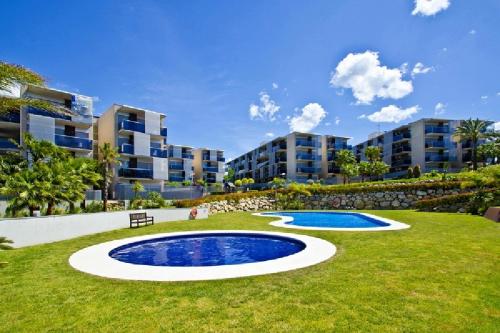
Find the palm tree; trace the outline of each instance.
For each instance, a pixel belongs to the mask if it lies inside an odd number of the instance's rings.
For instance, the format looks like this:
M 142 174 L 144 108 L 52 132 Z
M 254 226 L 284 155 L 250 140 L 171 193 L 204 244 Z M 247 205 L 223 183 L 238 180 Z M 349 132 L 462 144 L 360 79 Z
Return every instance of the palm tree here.
M 134 200 L 137 200 L 139 192 L 141 192 L 145 191 L 143 184 L 138 181 L 135 181 L 133 185 L 132 184 L 132 189 L 134 193 Z
M 117 148 L 112 148 L 109 143 L 105 143 L 101 146 L 99 146 L 99 151 L 102 174 L 102 185 L 101 189 L 103 196 L 103 211 L 107 211 L 108 189 L 110 185 L 112 179 L 113 173 L 113 165 L 118 162 L 119 154 Z
M 470 140 L 471 144 L 472 152 L 472 166 L 473 170 L 477 170 L 477 164 L 478 160 L 477 155 L 477 147 L 479 139 L 487 137 L 485 133 L 486 129 L 489 124 L 487 121 L 476 119 L 474 120 L 471 118 L 468 120 L 463 121 L 461 125 L 457 127 L 453 136 L 462 142 Z
M 45 86 L 45 79 L 37 73 L 24 67 L 0 61 L 0 92 L 5 92 L 10 93 L 14 85 L 21 84 L 31 84 L 41 86 Z M 0 114 L 3 114 L 11 112 L 19 112 L 20 108 L 24 106 L 31 106 L 43 109 L 50 112 L 72 115 L 72 111 L 45 101 L 27 98 L 13 98 L 4 96 L 0 96 Z

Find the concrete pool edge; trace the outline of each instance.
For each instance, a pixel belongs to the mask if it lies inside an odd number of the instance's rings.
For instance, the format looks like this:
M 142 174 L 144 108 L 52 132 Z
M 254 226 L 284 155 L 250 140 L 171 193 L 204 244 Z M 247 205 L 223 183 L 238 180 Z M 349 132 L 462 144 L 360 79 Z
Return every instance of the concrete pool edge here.
M 303 235 L 288 233 L 251 230 L 205 230 L 201 231 L 178 232 L 154 234 L 126 238 L 98 244 L 79 250 L 70 256 L 69 263 L 72 267 L 82 272 L 101 277 L 128 280 L 151 281 L 197 281 L 225 279 L 270 274 L 303 268 L 317 264 L 331 258 L 336 252 L 336 247 L 332 243 L 319 238 Z M 307 246 L 303 250 L 291 255 L 276 259 L 261 262 L 231 265 L 196 267 L 179 267 L 136 265 L 119 261 L 110 257 L 109 252 L 114 248 L 134 242 L 158 238 L 173 236 L 205 234 L 212 233 L 245 234 L 249 233 L 262 235 L 286 237 L 303 242 Z
M 293 217 L 277 215 L 265 215 L 269 213 L 279 214 L 281 212 L 277 211 L 278 212 L 253 213 L 252 215 L 256 216 L 265 217 L 275 217 L 280 219 L 269 223 L 269 224 L 276 227 L 286 228 L 300 230 L 311 230 L 334 231 L 367 231 L 371 232 L 376 231 L 387 231 L 402 230 L 410 228 L 411 226 L 407 224 L 397 221 L 377 216 L 372 214 L 350 211 L 345 211 L 340 212 L 336 211 L 320 211 L 320 212 L 343 213 L 357 214 L 361 215 L 389 224 L 388 226 L 384 226 L 369 228 L 346 228 L 324 227 L 315 227 L 301 226 L 290 224 L 288 223 L 293 221 Z

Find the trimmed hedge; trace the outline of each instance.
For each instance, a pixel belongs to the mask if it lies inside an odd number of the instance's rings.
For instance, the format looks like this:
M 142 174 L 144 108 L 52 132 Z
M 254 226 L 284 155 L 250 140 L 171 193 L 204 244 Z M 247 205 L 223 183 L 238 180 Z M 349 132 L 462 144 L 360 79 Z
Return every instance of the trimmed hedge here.
M 311 185 L 304 185 L 304 189 L 313 194 L 345 194 L 356 193 L 379 192 L 404 192 L 417 190 L 442 189 L 444 190 L 460 188 L 460 181 L 426 181 L 420 183 L 376 184 L 364 186 L 354 185 L 331 185 L 327 186 Z M 232 193 L 221 195 L 210 195 L 203 198 L 191 200 L 180 200 L 175 202 L 174 205 L 179 208 L 194 207 L 206 203 L 218 201 L 233 201 L 238 202 L 242 199 L 258 197 L 265 197 L 274 196 L 275 190 L 260 191 L 239 193 Z M 291 193 L 289 189 L 282 189 L 277 191 L 284 194 Z
M 461 193 L 459 194 L 442 196 L 438 198 L 428 199 L 423 199 L 416 202 L 415 207 L 420 210 L 431 210 L 436 207 L 445 206 L 451 206 L 461 204 L 467 204 L 476 192 L 468 192 L 466 193 Z

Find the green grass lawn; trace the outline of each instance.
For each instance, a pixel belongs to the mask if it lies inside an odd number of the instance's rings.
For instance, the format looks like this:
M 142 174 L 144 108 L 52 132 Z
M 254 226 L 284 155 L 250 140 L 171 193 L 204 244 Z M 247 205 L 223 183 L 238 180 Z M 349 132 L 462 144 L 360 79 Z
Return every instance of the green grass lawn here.
M 343 232 L 290 230 L 267 225 L 273 218 L 254 217 L 247 213 L 220 214 L 205 220 L 165 223 L 146 228 L 121 230 L 50 244 L 0 252 L 0 261 L 9 261 L 8 266 L 0 270 L 0 332 L 82 331 L 103 332 L 151 332 L 156 331 L 171 332 L 316 332 L 320 331 L 373 332 L 456 332 L 460 331 L 491 332 L 500 331 L 500 226 L 481 217 L 440 213 L 419 213 L 411 211 L 368 211 L 374 214 L 412 224 L 411 230 L 376 232 Z M 304 269 L 263 276 L 204 282 L 145 282 L 113 280 L 92 276 L 72 269 L 68 263 L 69 256 L 81 248 L 104 241 L 144 234 L 174 231 L 207 229 L 255 229 L 307 234 L 329 240 L 338 247 L 337 254 L 330 260 Z

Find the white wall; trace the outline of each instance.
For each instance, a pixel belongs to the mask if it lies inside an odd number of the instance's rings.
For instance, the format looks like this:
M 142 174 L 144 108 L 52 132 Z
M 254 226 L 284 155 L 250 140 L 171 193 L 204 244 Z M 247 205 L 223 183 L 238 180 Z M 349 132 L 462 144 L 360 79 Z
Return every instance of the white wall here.
M 29 131 L 35 139 L 40 140 L 46 140 L 50 142 L 55 142 L 55 120 L 54 118 L 37 115 L 31 114 L 29 116 Z
M 21 247 L 64 240 L 102 232 L 125 228 L 129 228 L 129 213 L 141 211 L 120 211 L 116 212 L 82 214 L 55 216 L 50 216 L 34 218 L 24 218 L 0 220 L 0 235 L 14 241 L 13 247 Z M 148 216 L 153 216 L 156 223 L 185 220 L 189 219 L 190 209 L 148 209 L 146 211 Z M 204 219 L 208 217 L 208 210 L 201 207 L 198 211 L 197 219 Z
M 151 135 L 138 132 L 133 132 L 134 138 L 134 155 L 149 156 L 150 156 L 150 136 Z

